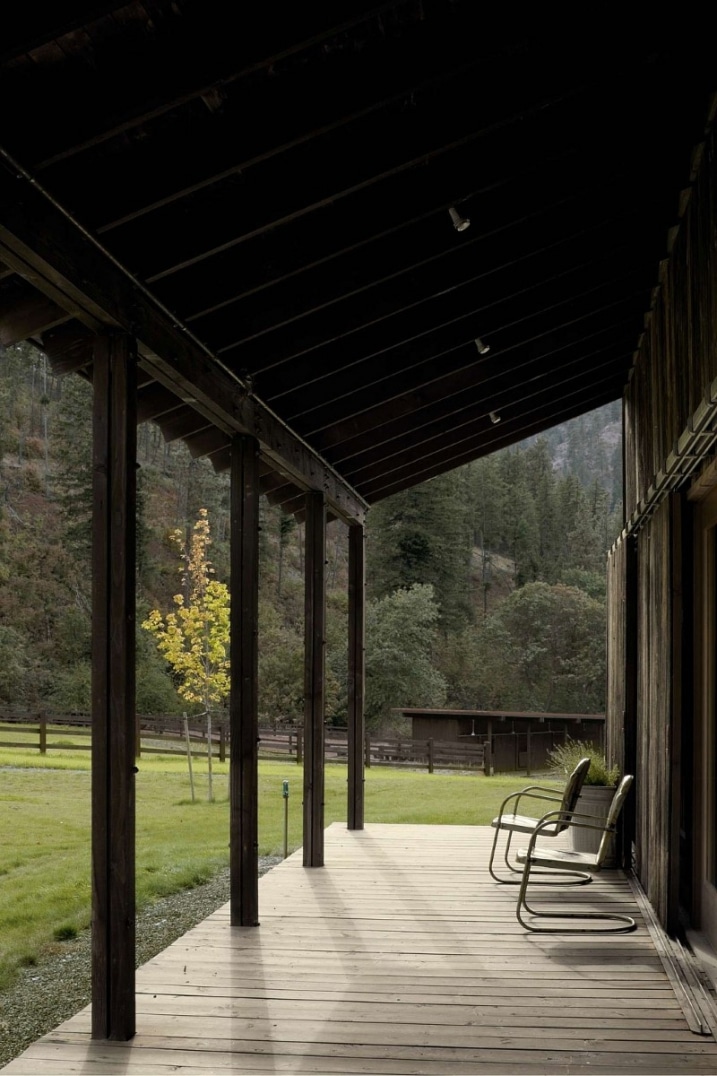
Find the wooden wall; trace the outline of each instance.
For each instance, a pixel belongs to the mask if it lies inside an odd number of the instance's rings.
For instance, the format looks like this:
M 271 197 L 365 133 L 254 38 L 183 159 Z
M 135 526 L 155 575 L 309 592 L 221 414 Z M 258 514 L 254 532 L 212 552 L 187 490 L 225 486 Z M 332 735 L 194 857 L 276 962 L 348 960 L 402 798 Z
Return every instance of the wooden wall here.
M 713 239 L 717 232 L 717 146 L 714 128 L 694 153 L 690 188 L 683 192 L 679 206 L 680 224 L 672 233 L 670 257 L 660 264 L 659 285 L 653 294 L 653 301 L 639 345 L 632 374 L 624 399 L 625 467 L 625 514 L 628 519 L 641 501 L 717 375 L 717 253 Z
M 672 602 L 672 500 L 665 501 L 636 539 L 630 536 L 616 544 L 608 560 L 608 675 L 606 712 L 608 755 L 625 772 L 635 773 L 634 795 L 625 819 L 624 862 L 632 864 L 662 923 L 668 923 L 677 910 L 671 907 L 672 827 L 674 794 L 671 755 L 673 717 L 672 680 L 673 607 Z
M 637 560 L 638 582 L 637 621 L 638 665 L 636 722 L 636 836 L 638 876 L 661 921 L 666 922 L 669 916 L 668 899 L 670 884 L 670 830 L 673 802 L 671 782 L 670 750 L 672 726 L 672 704 L 671 675 L 672 671 L 671 502 L 666 500 L 638 536 Z
M 626 574 L 627 540 L 620 540 L 609 554 L 607 568 L 607 635 L 608 655 L 606 711 L 606 753 L 610 763 L 619 765 L 622 773 L 626 772 L 625 736 L 626 696 L 626 678 L 624 672 L 626 664 Z
M 636 777 L 630 838 L 635 842 L 630 850 L 639 878 L 661 920 L 670 930 L 678 920 L 681 812 L 693 777 L 685 744 L 690 742 L 691 646 L 688 624 L 690 594 L 698 585 L 691 556 L 690 515 L 684 491 L 668 493 L 646 517 L 640 504 L 651 498 L 655 481 L 698 411 L 717 399 L 717 142 L 712 128 L 694 153 L 689 183 L 676 206 L 679 223 L 668 236 L 669 256 L 662 263 L 624 399 L 625 518 L 639 529 L 623 535 L 610 554 L 608 565 L 608 680 L 607 725 L 609 750 L 628 773 L 633 767 Z M 689 455 L 682 460 L 680 473 L 686 477 L 705 462 Z
M 621 772 L 636 774 L 637 684 L 637 544 L 634 536 L 621 538 L 610 553 L 607 566 L 607 642 L 608 664 L 606 710 L 606 754 L 610 763 L 619 765 Z M 636 827 L 635 790 L 624 808 L 618 855 L 624 867 L 632 866 L 635 858 L 635 833 Z

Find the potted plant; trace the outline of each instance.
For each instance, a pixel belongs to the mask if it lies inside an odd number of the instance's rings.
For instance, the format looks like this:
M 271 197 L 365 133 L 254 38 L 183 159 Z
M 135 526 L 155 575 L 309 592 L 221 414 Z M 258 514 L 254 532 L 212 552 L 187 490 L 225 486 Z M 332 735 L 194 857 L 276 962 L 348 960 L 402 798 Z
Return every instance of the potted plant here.
M 582 758 L 590 756 L 591 764 L 576 806 L 576 813 L 595 816 L 600 824 L 605 822 L 620 776 L 619 768 L 608 764 L 605 754 L 591 743 L 567 739 L 565 743 L 558 746 L 548 753 L 552 772 L 564 780 Z M 601 836 L 600 831 L 571 825 L 570 832 L 573 849 L 580 852 L 597 853 Z M 614 851 L 609 851 L 604 866 L 614 866 Z

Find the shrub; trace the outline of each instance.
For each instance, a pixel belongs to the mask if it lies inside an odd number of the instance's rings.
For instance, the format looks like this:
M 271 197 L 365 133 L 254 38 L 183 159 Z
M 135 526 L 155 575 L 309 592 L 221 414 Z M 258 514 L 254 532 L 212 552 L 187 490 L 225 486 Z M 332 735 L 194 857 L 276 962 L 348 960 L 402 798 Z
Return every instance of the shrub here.
M 589 756 L 592 761 L 585 781 L 585 785 L 599 785 L 611 787 L 616 785 L 620 776 L 620 769 L 616 766 L 609 766 L 604 753 L 591 743 L 567 739 L 565 743 L 554 748 L 548 754 L 551 770 L 556 777 L 565 778 L 573 771 L 581 759 Z

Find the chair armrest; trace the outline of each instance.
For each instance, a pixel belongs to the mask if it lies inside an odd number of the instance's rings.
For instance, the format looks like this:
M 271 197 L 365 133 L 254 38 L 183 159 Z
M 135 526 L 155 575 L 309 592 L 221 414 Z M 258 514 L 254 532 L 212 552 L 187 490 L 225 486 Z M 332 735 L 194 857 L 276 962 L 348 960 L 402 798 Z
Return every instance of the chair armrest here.
M 499 809 L 499 817 L 505 813 L 505 805 L 515 798 L 516 803 L 512 813 L 517 814 L 520 800 L 524 795 L 528 798 L 550 802 L 562 802 L 563 797 L 563 793 L 558 790 L 544 786 L 536 785 L 532 785 L 510 794 L 503 801 Z
M 577 828 L 588 828 L 605 832 L 615 832 L 615 825 L 607 826 L 605 818 L 580 812 L 572 811 L 558 810 L 546 813 L 539 821 L 530 837 L 527 853 L 528 859 L 532 854 L 536 842 L 542 831 L 551 826 L 555 826 L 556 822 L 564 821 Z

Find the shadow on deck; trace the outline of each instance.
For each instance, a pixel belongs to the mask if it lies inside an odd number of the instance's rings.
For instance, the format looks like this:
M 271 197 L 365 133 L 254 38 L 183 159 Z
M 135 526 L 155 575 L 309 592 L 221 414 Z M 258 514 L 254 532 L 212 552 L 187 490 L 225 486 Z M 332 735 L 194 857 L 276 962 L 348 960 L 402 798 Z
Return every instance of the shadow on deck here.
M 131 1043 L 91 1042 L 89 1007 L 41 1039 L 1 1072 L 42 1074 L 285 1073 L 717 1073 L 717 1042 L 692 1034 L 625 877 L 608 870 L 588 887 L 561 891 L 555 899 L 626 910 L 639 921 L 636 933 L 596 938 L 528 935 L 515 920 L 516 888 L 494 884 L 486 869 L 492 831 L 487 827 L 369 825 L 360 833 L 335 823 L 326 831 L 326 868 L 304 870 L 299 851 L 260 880 L 260 928 L 230 928 L 226 905 L 138 971 L 138 1033 Z

